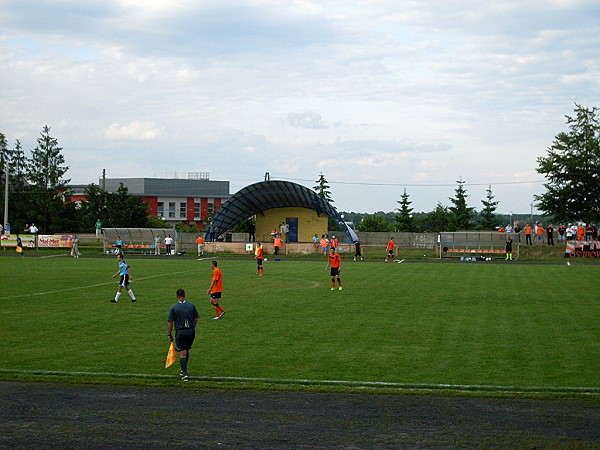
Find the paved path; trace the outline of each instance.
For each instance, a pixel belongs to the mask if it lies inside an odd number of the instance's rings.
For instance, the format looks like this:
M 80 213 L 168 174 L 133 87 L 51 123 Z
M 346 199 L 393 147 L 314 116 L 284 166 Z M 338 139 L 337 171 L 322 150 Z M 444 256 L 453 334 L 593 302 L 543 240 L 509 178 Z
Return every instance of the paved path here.
M 0 382 L 0 448 L 150 448 L 165 447 L 196 448 L 466 448 L 524 448 L 600 448 L 600 401 L 467 398 L 457 397 L 267 391 L 205 391 L 192 388 L 125 387 L 39 383 Z

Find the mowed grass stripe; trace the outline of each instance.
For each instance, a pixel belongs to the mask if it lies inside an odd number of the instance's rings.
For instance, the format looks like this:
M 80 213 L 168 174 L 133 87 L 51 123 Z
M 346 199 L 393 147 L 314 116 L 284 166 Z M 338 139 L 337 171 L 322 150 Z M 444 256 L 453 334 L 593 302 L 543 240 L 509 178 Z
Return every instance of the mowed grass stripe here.
M 2 345 L 0 369 L 163 375 L 178 372 L 177 364 L 165 371 L 164 366 L 167 344 L 165 333 L 167 312 L 177 288 L 184 287 L 201 314 L 198 336 L 190 363 L 190 372 L 206 377 L 293 380 L 344 380 L 358 382 L 467 386 L 566 386 L 586 388 L 600 388 L 598 354 L 598 299 L 591 288 L 579 282 L 598 278 L 598 266 L 548 266 L 474 263 L 456 264 L 423 264 L 343 263 L 343 291 L 330 291 L 325 262 L 266 262 L 266 277 L 256 277 L 254 261 L 219 261 L 225 277 L 225 292 L 222 303 L 229 315 L 216 322 L 205 291 L 210 282 L 209 261 L 130 259 L 138 303 L 131 303 L 125 294 L 119 304 L 109 304 L 117 285 L 110 277 L 117 270 L 114 259 L 0 258 L 0 270 L 12 275 L 4 282 L 0 302 Z M 43 296 L 6 299 L 29 292 L 53 292 Z M 71 290 L 79 286 L 87 287 L 81 291 Z

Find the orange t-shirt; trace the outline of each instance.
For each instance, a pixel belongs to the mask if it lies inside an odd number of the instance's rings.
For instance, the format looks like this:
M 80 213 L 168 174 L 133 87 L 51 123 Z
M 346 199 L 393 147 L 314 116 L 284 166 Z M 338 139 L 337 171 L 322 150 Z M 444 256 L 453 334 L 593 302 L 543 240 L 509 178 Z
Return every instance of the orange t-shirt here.
M 201 245 L 205 243 L 205 239 L 201 236 L 197 238 L 196 243 L 199 245 Z
M 537 233 L 539 235 L 543 235 L 543 234 L 545 230 L 542 226 L 538 226 Z
M 274 240 L 274 246 L 279 247 L 283 246 L 282 245 L 282 239 L 278 237 L 277 236 Z
M 217 267 L 213 269 L 213 275 L 212 280 L 217 282 L 212 286 L 211 293 L 220 292 L 224 291 L 223 290 L 222 274 L 221 270 Z
M 526 226 L 525 229 L 525 234 L 531 234 L 532 230 L 532 227 L 530 226 Z
M 394 250 L 394 244 L 395 244 L 393 240 L 390 240 L 387 245 L 387 250 L 390 251 Z
M 337 238 L 332 238 L 330 242 L 331 246 L 337 248 L 339 242 Z
M 321 247 L 327 247 L 328 245 L 328 241 L 325 239 L 320 239 L 320 243 Z
M 262 247 L 257 247 L 255 251 L 256 259 L 263 259 L 264 253 L 264 251 Z
M 341 264 L 341 258 L 339 254 L 335 253 L 333 254 L 328 255 L 328 260 L 331 267 L 335 268 L 339 268 Z

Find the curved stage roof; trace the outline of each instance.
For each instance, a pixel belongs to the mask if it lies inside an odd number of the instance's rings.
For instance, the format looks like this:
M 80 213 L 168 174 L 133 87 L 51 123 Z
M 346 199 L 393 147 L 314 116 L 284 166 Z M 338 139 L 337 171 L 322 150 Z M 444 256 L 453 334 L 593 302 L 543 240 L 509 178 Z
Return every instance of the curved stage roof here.
M 336 221 L 342 231 L 346 233 L 349 241 L 353 242 L 358 239 L 356 233 L 347 225 L 334 207 L 312 190 L 304 186 L 289 181 L 262 181 L 245 187 L 226 200 L 220 207 L 206 233 L 205 237 L 206 241 L 212 241 L 241 221 L 251 216 L 274 208 L 289 207 L 299 207 L 313 210 L 320 214 L 324 214 Z

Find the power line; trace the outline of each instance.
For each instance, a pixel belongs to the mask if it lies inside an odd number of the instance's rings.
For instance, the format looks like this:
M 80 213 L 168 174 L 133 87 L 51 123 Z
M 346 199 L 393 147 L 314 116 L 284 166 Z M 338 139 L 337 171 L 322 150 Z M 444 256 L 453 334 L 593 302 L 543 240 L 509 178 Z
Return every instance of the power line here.
M 377 186 L 409 187 L 451 187 L 456 186 L 456 183 L 448 184 L 445 183 L 441 184 L 421 184 L 399 183 L 378 183 L 358 182 L 332 181 L 328 180 L 328 183 L 335 184 L 354 185 Z M 503 182 L 470 183 L 464 183 L 464 186 L 478 186 L 501 185 L 522 184 L 543 183 L 547 180 L 536 180 L 534 181 L 525 181 Z M 292 178 L 279 177 L 277 178 L 283 180 L 309 182 L 314 183 L 314 180 Z

